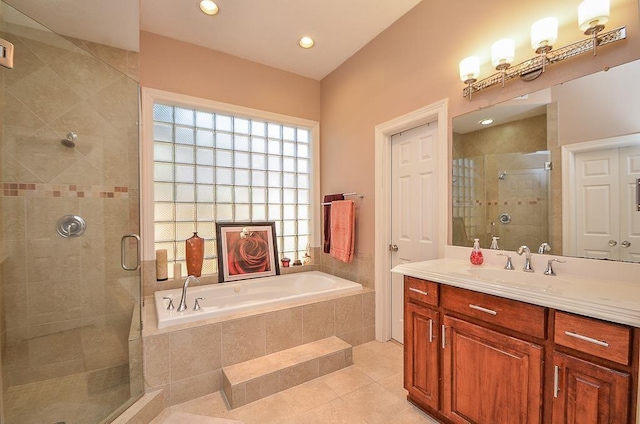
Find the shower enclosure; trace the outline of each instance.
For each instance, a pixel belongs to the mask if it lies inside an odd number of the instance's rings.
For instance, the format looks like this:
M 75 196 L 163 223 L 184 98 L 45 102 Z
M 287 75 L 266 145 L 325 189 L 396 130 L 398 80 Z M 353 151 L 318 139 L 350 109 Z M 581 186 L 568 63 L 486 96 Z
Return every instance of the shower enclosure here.
M 141 350 L 140 285 L 136 237 L 122 237 L 139 233 L 138 111 L 137 54 L 82 40 L 57 35 L 1 1 L 0 37 L 14 44 L 14 69 L 0 68 L 0 235 L 0 356 L 1 422 L 6 424 L 51 423 L 108 423 L 143 392 Z

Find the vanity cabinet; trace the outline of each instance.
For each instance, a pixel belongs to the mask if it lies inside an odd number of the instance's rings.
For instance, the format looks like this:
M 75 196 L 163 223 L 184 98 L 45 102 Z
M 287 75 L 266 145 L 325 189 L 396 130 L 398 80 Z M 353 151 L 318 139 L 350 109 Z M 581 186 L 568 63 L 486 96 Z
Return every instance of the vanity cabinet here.
M 602 424 L 629 423 L 629 403 L 630 375 L 558 352 L 554 352 L 553 358 L 554 372 L 553 409 L 553 424 L 581 424 L 585 423 Z
M 570 354 L 554 351 L 553 358 L 554 373 L 553 390 L 553 424 L 570 424 L 593 423 L 601 424 L 629 422 L 629 397 L 631 378 L 629 373 L 577 358 Z M 632 331 L 629 327 L 556 311 L 554 323 L 554 341 L 556 346 L 569 348 L 576 352 L 598 357 L 624 366 L 632 363 Z
M 426 307 L 410 303 L 406 305 L 405 316 L 405 359 L 408 364 L 405 368 L 405 386 L 409 392 L 409 396 L 418 402 L 438 410 L 439 402 L 439 363 L 438 359 L 439 353 L 438 338 L 436 334 L 439 328 L 438 312 Z
M 567 313 L 549 308 L 405 276 L 405 387 L 408 391 L 408 399 L 444 423 L 505 424 L 528 424 L 541 423 L 564 424 L 636 424 L 639 331 L 631 327 Z
M 438 332 L 440 328 L 439 317 L 439 312 L 435 309 L 438 305 L 438 284 L 410 277 L 406 277 L 405 282 L 404 341 L 405 359 L 404 376 L 405 386 L 414 402 L 427 406 L 435 410 L 439 409 L 439 342 L 440 338 Z
M 543 350 L 541 346 L 499 333 L 465 321 L 445 316 L 443 320 L 445 331 L 445 339 L 443 353 L 443 412 L 453 423 L 489 423 L 532 424 L 541 422 Z

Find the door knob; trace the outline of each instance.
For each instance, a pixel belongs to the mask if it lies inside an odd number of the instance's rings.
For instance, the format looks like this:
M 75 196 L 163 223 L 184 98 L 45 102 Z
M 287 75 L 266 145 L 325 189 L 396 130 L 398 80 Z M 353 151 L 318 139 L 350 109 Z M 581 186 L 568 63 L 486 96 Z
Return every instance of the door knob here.
M 608 243 L 609 246 L 612 247 L 616 246 L 617 244 L 618 243 L 614 240 L 610 240 Z
M 621 245 L 623 248 L 627 248 L 630 247 L 631 243 L 630 242 L 625 240 L 625 241 L 622 242 Z
M 394 244 L 393 245 L 389 245 L 389 251 L 393 252 L 397 252 L 398 250 L 398 246 Z

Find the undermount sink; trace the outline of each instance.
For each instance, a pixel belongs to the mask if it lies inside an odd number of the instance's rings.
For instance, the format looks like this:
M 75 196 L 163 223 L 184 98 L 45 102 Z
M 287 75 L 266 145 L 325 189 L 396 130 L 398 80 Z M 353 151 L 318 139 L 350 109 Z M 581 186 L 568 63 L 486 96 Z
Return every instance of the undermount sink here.
M 490 284 L 495 284 L 503 286 L 516 286 L 525 289 L 547 292 L 553 292 L 558 293 L 571 282 L 562 277 L 554 276 L 547 276 L 540 273 L 529 273 L 518 269 L 514 270 L 508 270 L 499 268 L 477 267 L 471 267 L 459 272 L 455 271 L 450 273 L 465 278 L 470 278 Z

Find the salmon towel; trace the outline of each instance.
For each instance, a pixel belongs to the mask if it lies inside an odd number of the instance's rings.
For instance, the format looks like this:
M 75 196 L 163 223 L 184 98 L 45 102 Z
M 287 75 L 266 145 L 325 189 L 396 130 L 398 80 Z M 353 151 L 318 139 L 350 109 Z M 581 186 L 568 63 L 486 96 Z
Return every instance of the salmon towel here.
M 355 203 L 351 200 L 341 200 L 337 201 L 333 201 L 331 205 L 331 237 L 330 254 L 334 258 L 347 263 L 352 261 L 354 252 L 355 230 Z

